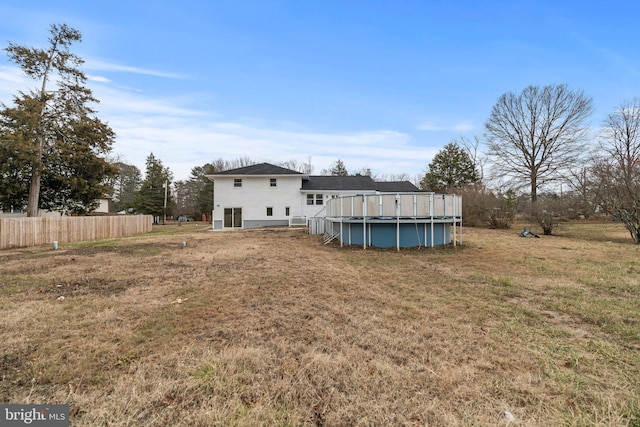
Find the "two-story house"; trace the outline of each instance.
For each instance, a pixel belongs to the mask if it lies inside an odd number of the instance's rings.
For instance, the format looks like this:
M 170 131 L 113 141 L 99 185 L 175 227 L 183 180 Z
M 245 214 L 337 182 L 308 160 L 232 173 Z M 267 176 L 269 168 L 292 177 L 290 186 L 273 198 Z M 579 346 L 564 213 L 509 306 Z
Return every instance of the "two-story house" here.
M 393 192 L 402 193 L 419 191 L 417 187 L 408 181 L 390 182 L 378 182 L 367 176 L 323 176 L 309 175 L 267 163 L 263 163 L 207 175 L 214 183 L 214 196 L 213 225 L 214 229 L 231 228 L 250 228 L 272 226 L 289 225 L 293 218 L 302 219 L 322 215 L 327 200 L 333 197 L 357 194 L 373 194 L 381 192 Z

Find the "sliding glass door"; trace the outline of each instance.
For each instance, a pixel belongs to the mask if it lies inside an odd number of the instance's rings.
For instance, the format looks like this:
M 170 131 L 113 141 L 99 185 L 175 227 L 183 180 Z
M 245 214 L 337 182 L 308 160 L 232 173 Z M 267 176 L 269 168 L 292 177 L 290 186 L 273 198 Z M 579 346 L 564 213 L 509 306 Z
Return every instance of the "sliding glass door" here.
M 242 208 L 224 208 L 224 228 L 242 228 Z

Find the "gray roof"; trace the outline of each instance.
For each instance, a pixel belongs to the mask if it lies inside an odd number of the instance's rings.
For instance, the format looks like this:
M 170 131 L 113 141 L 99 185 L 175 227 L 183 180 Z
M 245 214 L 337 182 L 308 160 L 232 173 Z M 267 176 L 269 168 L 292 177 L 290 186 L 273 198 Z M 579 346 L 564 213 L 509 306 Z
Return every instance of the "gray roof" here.
M 374 181 L 370 176 L 309 176 L 309 180 L 304 180 L 302 184 L 302 190 L 311 191 L 370 191 L 393 192 L 415 192 L 420 190 L 408 181 L 390 182 L 382 182 Z
M 376 190 L 382 192 L 417 192 L 422 191 L 409 181 L 389 181 L 385 182 L 381 181 L 376 183 Z
M 211 175 L 303 175 L 302 173 L 289 169 L 267 163 L 260 163 L 253 165 L 214 173 Z
M 408 181 L 386 182 L 381 182 L 375 181 L 369 176 L 324 176 L 320 175 L 308 176 L 296 171 L 267 163 L 261 163 L 253 165 L 219 172 L 208 175 L 209 177 L 224 175 L 232 176 L 249 175 L 264 175 L 268 176 L 289 175 L 300 175 L 302 179 L 302 190 L 311 191 L 369 191 L 392 192 L 415 192 L 420 190 Z
M 374 190 L 375 181 L 374 181 L 368 176 L 309 176 L 308 180 L 303 181 L 302 189 L 305 190 Z

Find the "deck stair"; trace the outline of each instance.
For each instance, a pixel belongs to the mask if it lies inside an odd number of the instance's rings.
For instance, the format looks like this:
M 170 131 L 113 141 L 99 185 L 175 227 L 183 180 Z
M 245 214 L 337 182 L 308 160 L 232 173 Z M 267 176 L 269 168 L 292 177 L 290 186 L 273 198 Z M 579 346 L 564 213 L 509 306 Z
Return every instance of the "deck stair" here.
M 337 231 L 332 232 L 334 233 L 326 233 L 324 236 L 324 243 L 325 245 L 331 242 L 341 235 L 339 230 Z

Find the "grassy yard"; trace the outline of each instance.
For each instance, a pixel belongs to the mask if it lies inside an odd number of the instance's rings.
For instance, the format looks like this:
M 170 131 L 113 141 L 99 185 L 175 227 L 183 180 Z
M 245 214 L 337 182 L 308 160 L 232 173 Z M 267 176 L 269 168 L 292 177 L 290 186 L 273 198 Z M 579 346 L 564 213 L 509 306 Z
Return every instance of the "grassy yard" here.
M 323 246 L 319 237 L 287 229 L 211 233 L 203 225 L 165 226 L 147 235 L 81 244 L 0 251 L 0 403 L 70 403 L 73 426 L 194 426 L 319 425 L 334 426 L 507 425 L 506 410 L 516 418 L 510 425 L 535 426 L 567 425 L 640 426 L 640 246 L 632 244 L 624 229 L 618 224 L 573 223 L 562 226 L 554 237 L 518 238 L 516 229 L 504 231 L 465 228 L 462 247 L 397 251 Z

